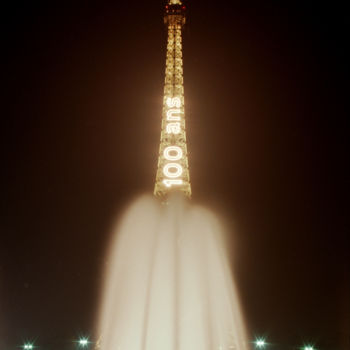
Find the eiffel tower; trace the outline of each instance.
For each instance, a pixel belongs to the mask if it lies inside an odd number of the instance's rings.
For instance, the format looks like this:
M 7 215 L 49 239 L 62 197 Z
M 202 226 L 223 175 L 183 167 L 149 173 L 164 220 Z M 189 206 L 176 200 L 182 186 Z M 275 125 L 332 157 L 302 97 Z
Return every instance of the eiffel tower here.
M 183 73 L 182 44 L 182 29 L 186 20 L 185 12 L 186 8 L 181 0 L 168 0 L 165 7 L 164 22 L 167 26 L 168 32 L 166 62 L 163 105 L 160 144 L 159 151 L 158 166 L 154 191 L 154 195 L 161 198 L 166 197 L 170 192 L 177 191 L 182 191 L 189 199 L 191 196 L 191 189 L 189 173 L 186 140 L 184 98 Z

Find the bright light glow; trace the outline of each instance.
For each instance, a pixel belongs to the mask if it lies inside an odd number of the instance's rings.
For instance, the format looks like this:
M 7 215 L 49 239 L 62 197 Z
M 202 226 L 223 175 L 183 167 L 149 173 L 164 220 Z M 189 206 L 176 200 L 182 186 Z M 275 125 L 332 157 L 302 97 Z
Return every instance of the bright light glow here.
M 305 345 L 303 349 L 306 350 L 315 350 L 313 346 L 309 345 L 306 345 L 306 347 Z
M 259 338 L 257 339 L 256 339 L 255 343 L 256 347 L 260 348 L 264 348 L 266 346 L 266 342 L 264 338 Z
M 164 179 L 163 182 L 165 185 L 165 186 L 170 188 L 173 185 L 181 185 L 183 182 L 183 180 L 175 179 Z
M 167 112 L 167 120 L 172 121 L 180 121 L 180 119 L 181 119 L 179 115 L 175 116 L 174 114 L 180 114 L 181 112 L 181 110 L 179 109 L 169 109 Z
M 33 344 L 29 343 L 27 343 L 23 345 L 23 349 L 28 350 L 32 350 L 34 348 Z
M 172 98 L 168 97 L 166 103 L 169 108 L 171 108 L 175 107 L 180 108 L 181 106 L 181 101 L 179 97 L 176 97 Z
M 183 153 L 182 149 L 178 146 L 169 146 L 165 148 L 163 153 L 165 158 L 168 160 L 175 161 L 181 159 L 183 155 Z
M 163 168 L 163 174 L 167 177 L 172 178 L 176 178 L 181 176 L 183 172 L 183 169 L 181 165 L 176 163 L 167 163 Z M 176 169 L 176 171 L 174 171 L 170 172 L 170 169 Z
M 79 346 L 84 347 L 88 346 L 89 342 L 87 338 L 82 338 L 80 339 L 79 340 Z
M 177 4 L 181 5 L 183 3 L 179 0 L 170 0 L 169 3 L 172 4 Z
M 168 123 L 166 126 L 166 132 L 170 134 L 172 133 L 175 134 L 179 134 L 181 130 L 180 123 L 178 122 L 171 122 L 173 123 Z

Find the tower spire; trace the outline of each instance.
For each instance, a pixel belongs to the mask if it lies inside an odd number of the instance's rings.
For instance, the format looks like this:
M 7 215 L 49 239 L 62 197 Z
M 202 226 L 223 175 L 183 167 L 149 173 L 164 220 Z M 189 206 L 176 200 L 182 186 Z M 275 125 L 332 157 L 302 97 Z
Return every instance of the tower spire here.
M 159 151 L 158 166 L 154 191 L 155 196 L 164 197 L 173 191 L 182 191 L 187 197 L 191 198 L 191 189 L 188 164 L 185 125 L 184 93 L 183 80 L 182 39 L 182 29 L 186 19 L 185 14 L 186 9 L 181 0 L 169 0 L 165 7 L 164 22 L 167 26 L 168 32 L 165 77 L 160 144 Z

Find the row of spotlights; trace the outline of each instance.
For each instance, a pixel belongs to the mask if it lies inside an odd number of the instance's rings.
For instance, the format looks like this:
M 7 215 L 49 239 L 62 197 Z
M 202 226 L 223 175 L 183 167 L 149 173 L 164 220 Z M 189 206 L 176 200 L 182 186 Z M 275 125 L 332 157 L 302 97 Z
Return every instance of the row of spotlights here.
M 77 341 L 76 341 L 80 347 L 84 348 L 88 346 L 91 342 L 87 339 L 89 338 L 82 338 Z M 31 343 L 26 343 L 21 347 L 25 350 L 32 350 L 34 349 L 34 345 Z
M 257 338 L 254 343 L 256 347 L 256 348 L 261 349 L 265 348 L 268 344 L 265 340 L 264 338 Z M 306 345 L 302 347 L 301 350 L 317 350 L 311 345 Z
M 261 349 L 265 348 L 268 344 L 265 340 L 264 338 L 257 338 L 254 343 L 257 348 Z M 80 347 L 84 348 L 87 347 L 91 342 L 87 339 L 89 338 L 82 338 L 77 341 L 77 342 Z M 34 349 L 34 345 L 30 343 L 25 343 L 22 348 L 25 350 L 32 350 Z M 313 346 L 309 345 L 307 345 L 303 347 L 302 350 L 316 350 Z

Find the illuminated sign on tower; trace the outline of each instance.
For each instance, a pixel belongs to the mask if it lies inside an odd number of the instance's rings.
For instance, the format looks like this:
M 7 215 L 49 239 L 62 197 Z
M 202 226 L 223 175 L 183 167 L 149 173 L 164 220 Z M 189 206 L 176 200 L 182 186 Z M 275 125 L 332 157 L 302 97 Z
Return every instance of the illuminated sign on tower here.
M 166 61 L 164 93 L 162 119 L 162 126 L 159 153 L 158 164 L 154 194 L 159 197 L 163 197 L 174 190 L 181 191 L 188 197 L 191 197 L 191 190 L 188 165 L 186 141 L 184 99 L 183 74 L 182 45 L 182 28 L 185 23 L 185 7 L 180 0 L 169 0 L 165 8 L 165 12 L 164 21 L 168 28 L 168 35 Z

